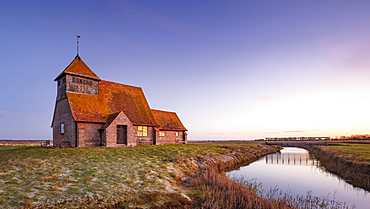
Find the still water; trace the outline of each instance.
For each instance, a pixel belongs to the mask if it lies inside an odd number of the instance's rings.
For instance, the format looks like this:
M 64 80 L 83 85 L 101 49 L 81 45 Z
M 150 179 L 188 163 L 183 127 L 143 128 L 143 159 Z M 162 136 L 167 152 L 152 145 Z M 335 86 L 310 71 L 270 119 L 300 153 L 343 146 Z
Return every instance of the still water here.
M 336 201 L 345 202 L 349 207 L 355 205 L 355 208 L 360 209 L 366 209 L 370 208 L 370 192 L 359 188 L 354 187 L 338 177 L 337 176 L 326 171 L 319 166 L 320 162 L 312 157 L 306 149 L 288 147 L 281 149 L 280 153 L 271 154 L 257 161 L 226 174 L 230 177 L 242 178 L 245 180 L 253 182 L 254 181 L 262 183 L 262 188 L 264 191 L 268 191 L 273 188 L 277 187 L 283 192 L 287 192 L 293 196 L 302 195 L 307 195 L 309 191 L 313 196 L 320 197 L 328 196 Z

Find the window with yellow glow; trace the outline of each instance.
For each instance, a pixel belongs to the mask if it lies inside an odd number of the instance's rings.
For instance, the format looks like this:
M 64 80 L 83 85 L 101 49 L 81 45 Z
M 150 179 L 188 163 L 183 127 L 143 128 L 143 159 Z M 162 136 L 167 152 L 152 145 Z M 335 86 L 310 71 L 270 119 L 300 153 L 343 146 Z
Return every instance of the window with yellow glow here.
M 159 136 L 165 136 L 165 132 L 159 132 Z
M 179 132 L 176 132 L 176 136 L 179 136 Z
M 148 127 L 146 126 L 138 126 L 138 136 L 148 136 Z

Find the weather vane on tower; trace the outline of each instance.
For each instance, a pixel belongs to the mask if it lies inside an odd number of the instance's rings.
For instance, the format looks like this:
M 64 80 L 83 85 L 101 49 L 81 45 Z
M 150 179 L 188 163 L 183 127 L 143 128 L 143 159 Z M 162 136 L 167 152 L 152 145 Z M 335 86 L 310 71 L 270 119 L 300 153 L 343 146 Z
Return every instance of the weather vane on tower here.
M 77 36 L 77 56 L 79 56 L 79 40 L 80 36 L 78 34 Z

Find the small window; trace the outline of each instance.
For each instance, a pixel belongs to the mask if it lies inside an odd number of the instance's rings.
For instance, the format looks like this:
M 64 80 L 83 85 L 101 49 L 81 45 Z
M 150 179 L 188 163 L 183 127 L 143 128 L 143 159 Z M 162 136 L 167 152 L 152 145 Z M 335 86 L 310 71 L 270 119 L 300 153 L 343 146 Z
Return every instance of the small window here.
M 159 136 L 165 136 L 165 132 L 159 132 Z
M 147 128 L 149 127 L 145 126 L 138 126 L 138 136 L 148 136 L 148 129 Z
M 65 125 L 66 124 L 62 123 L 60 125 L 60 134 L 64 134 L 65 132 Z
M 179 132 L 176 132 L 176 136 L 179 136 Z

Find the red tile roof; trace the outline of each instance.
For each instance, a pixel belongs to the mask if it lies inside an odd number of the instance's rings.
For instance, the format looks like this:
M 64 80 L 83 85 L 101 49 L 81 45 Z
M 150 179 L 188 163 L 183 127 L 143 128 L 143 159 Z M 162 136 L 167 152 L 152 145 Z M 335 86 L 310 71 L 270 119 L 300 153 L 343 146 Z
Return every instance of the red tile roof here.
M 140 87 L 131 86 L 107 81 L 101 80 L 99 83 L 99 91 L 98 95 L 90 95 L 71 92 L 67 92 L 68 99 L 70 104 L 73 116 L 76 121 L 93 122 L 107 122 L 110 115 L 118 112 L 123 111 L 134 125 L 158 126 L 156 122 L 146 99 L 144 93 Z
M 176 114 L 175 112 L 169 112 L 157 110 L 151 110 L 142 89 L 138 87 L 116 83 L 108 81 L 102 80 L 83 62 L 81 58 L 77 55 L 71 63 L 55 80 L 65 74 L 69 74 L 92 79 L 99 80 L 98 95 L 92 95 L 67 91 L 67 96 L 71 111 L 75 121 L 82 122 L 107 123 L 117 117 L 120 112 L 124 113 L 134 125 L 159 126 L 161 130 L 170 130 L 187 131 Z
M 157 110 L 152 109 L 152 112 L 156 120 L 159 125 L 161 130 L 169 130 L 176 131 L 174 130 L 181 131 L 186 131 L 188 130 L 184 127 L 179 118 L 175 112 L 172 112 Z
M 65 70 L 56 77 L 55 82 L 60 77 L 65 74 L 69 74 L 76 75 L 81 77 L 90 78 L 96 80 L 100 80 L 100 78 L 83 62 L 81 58 L 77 55 L 74 59 L 65 69 Z

